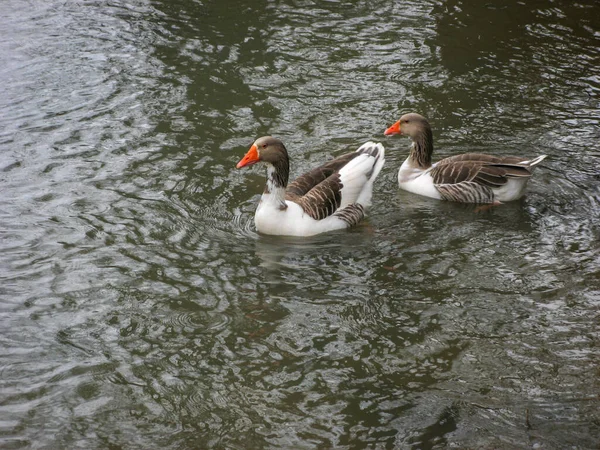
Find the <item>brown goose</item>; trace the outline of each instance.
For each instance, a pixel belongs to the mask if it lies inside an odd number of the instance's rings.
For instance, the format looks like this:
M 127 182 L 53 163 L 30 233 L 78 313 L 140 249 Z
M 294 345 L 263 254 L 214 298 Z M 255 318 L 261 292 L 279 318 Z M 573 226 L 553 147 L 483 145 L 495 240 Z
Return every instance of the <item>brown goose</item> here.
M 535 166 L 545 159 L 547 155 L 542 155 L 530 160 L 518 157 L 500 157 L 484 154 L 463 154 L 446 158 L 432 165 L 433 139 L 430 124 L 422 115 L 410 113 L 402 116 L 400 120 L 385 130 L 385 135 L 402 134 L 409 136 L 413 141 L 409 156 L 401 166 L 398 175 L 399 187 L 410 192 L 438 199 L 468 203 L 476 203 L 497 204 L 518 199 L 523 195 L 527 182 L 531 176 Z
M 373 183 L 384 163 L 384 147 L 379 143 L 367 142 L 354 152 L 338 157 L 303 175 L 288 185 L 289 171 L 289 159 L 287 151 L 281 140 L 268 136 L 257 139 L 237 166 L 239 168 L 260 162 L 267 163 L 267 182 L 255 215 L 255 223 L 258 231 L 264 234 L 298 236 L 309 236 L 333 230 L 346 228 L 356 224 L 365 216 L 365 210 L 370 204 Z

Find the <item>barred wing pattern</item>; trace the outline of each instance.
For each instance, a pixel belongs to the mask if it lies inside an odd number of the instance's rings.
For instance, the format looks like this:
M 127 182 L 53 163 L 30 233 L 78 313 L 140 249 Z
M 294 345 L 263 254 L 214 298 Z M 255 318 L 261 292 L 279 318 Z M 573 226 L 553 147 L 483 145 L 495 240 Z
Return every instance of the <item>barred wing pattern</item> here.
M 286 199 L 291 200 L 300 205 L 305 212 L 315 220 L 321 220 L 333 214 L 339 207 L 341 203 L 341 190 L 344 186 L 341 182 L 339 173 L 337 172 L 325 179 L 311 189 L 304 195 L 300 197 L 286 194 Z
M 441 161 L 431 169 L 430 174 L 437 189 L 445 200 L 460 202 L 477 203 L 490 203 L 494 201 L 494 194 L 491 188 L 498 188 L 506 184 L 510 178 L 529 178 L 532 174 L 531 169 L 527 166 L 519 164 L 527 160 L 516 157 L 499 157 L 482 154 L 465 154 L 447 158 Z
M 301 176 L 288 185 L 286 192 L 286 200 L 292 201 L 300 205 L 306 214 L 316 220 L 321 220 L 335 214 L 350 226 L 356 224 L 364 217 L 365 211 L 363 206 L 358 204 L 351 204 L 338 211 L 342 202 L 342 190 L 344 186 L 339 171 L 355 158 L 364 153 L 377 158 L 378 147 L 369 148 L 346 154 L 326 163 L 320 167 L 316 168 Z M 373 169 L 365 175 L 370 178 Z
M 289 184 L 286 190 L 286 194 L 288 200 L 296 201 L 296 198 L 307 194 L 309 191 L 332 175 L 337 172 L 350 161 L 360 154 L 355 152 L 353 153 L 346 154 L 327 162 L 321 166 L 310 171 L 302 175 Z
M 357 225 L 365 216 L 365 211 L 364 206 L 358 203 L 355 203 L 350 205 L 335 213 L 335 215 L 344 221 L 350 226 Z

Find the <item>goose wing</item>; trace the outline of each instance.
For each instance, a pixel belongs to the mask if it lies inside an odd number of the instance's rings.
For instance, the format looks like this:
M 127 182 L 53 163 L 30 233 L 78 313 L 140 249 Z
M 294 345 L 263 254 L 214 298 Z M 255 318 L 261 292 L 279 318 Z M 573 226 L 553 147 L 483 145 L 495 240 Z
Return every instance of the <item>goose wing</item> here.
M 498 188 L 506 184 L 510 178 L 526 178 L 531 176 L 532 172 L 524 159 L 516 157 L 499 157 L 481 154 L 465 154 L 447 158 L 436 164 L 430 171 L 434 184 L 444 199 L 454 201 L 474 203 L 490 203 L 494 201 L 493 188 Z
M 292 201 L 300 205 L 305 212 L 316 220 L 321 220 L 335 213 L 339 214 L 348 208 L 355 212 L 343 215 L 342 219 L 350 222 L 358 221 L 364 214 L 364 207 L 369 205 L 372 184 L 384 164 L 384 147 L 380 144 L 366 142 L 355 152 L 343 155 L 303 175 L 289 185 L 286 191 L 286 200 Z M 365 203 L 364 205 L 352 206 L 358 203 Z
M 350 161 L 358 155 L 357 153 L 348 153 L 325 163 L 325 164 L 313 169 L 299 177 L 289 184 L 286 190 L 286 195 L 300 197 L 304 195 L 338 171 Z

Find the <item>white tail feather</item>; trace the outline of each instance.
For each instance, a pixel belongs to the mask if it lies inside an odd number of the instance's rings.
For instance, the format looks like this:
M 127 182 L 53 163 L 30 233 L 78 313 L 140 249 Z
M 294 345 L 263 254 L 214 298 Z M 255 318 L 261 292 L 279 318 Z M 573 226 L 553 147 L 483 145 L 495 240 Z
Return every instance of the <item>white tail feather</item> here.
M 548 155 L 541 155 L 537 157 L 530 161 L 524 161 L 520 163 L 520 164 L 532 167 L 538 164 L 544 160 L 547 156 Z
M 371 175 L 364 188 L 356 201 L 367 209 L 371 204 L 372 192 L 373 188 L 373 184 L 375 180 L 379 174 L 385 162 L 385 149 L 381 143 L 374 144 L 376 145 L 378 151 L 378 155 Z
M 355 158 L 340 171 L 343 185 L 342 194 L 342 208 L 347 205 L 353 203 L 358 203 L 366 207 L 370 206 L 371 202 L 373 183 L 380 172 L 385 162 L 385 150 L 382 144 L 368 141 L 356 150 L 363 154 Z

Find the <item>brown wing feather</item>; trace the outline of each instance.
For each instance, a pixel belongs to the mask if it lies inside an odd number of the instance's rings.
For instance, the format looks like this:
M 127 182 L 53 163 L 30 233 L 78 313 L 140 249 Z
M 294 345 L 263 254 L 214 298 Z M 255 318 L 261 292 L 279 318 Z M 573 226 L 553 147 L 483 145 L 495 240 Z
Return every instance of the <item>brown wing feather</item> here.
M 476 153 L 467 153 L 454 156 L 448 157 L 440 161 L 438 164 L 442 164 L 461 161 L 472 161 L 481 163 L 500 164 L 517 164 L 521 163 L 527 160 L 522 158 L 512 156 L 500 157 L 492 155 Z
M 286 194 L 292 196 L 302 196 L 306 194 L 317 185 L 325 180 L 333 174 L 337 172 L 360 153 L 355 152 L 340 156 L 302 175 L 289 184 L 286 190 Z
M 341 203 L 341 193 L 342 185 L 339 173 L 335 172 L 308 191 L 305 195 L 299 196 L 292 193 L 286 192 L 286 199 L 293 201 L 301 206 L 303 210 L 315 220 L 321 220 L 333 214 L 339 207 Z
M 286 193 L 286 199 L 299 204 L 306 213 L 316 220 L 321 220 L 335 213 L 341 203 L 341 190 L 343 186 L 340 179 L 339 170 L 361 153 L 353 152 L 338 157 L 302 175 L 287 186 Z
M 470 181 L 474 179 L 481 168 L 481 164 L 470 161 L 460 161 L 454 162 L 438 164 L 429 172 L 433 179 L 434 184 L 455 184 L 467 181 Z
M 495 187 L 499 187 L 505 184 L 509 180 L 506 176 L 506 170 L 500 167 L 488 166 L 482 166 L 472 180 L 480 184 L 494 188 Z
M 516 157 L 499 157 L 482 154 L 463 154 L 444 159 L 434 166 L 430 173 L 436 187 L 444 199 L 454 201 L 474 203 L 488 203 L 493 202 L 494 196 L 492 189 L 500 187 L 507 183 L 510 178 L 527 177 L 531 176 L 531 169 L 527 166 L 520 164 L 524 159 Z
M 531 171 L 528 166 L 524 166 L 518 163 L 526 160 L 516 157 L 498 157 L 490 155 L 480 154 L 464 154 L 443 159 L 430 172 L 433 178 L 434 184 L 455 184 L 463 182 L 470 181 L 491 187 L 498 187 L 503 185 L 507 182 L 509 178 L 518 177 L 527 177 L 531 176 Z

